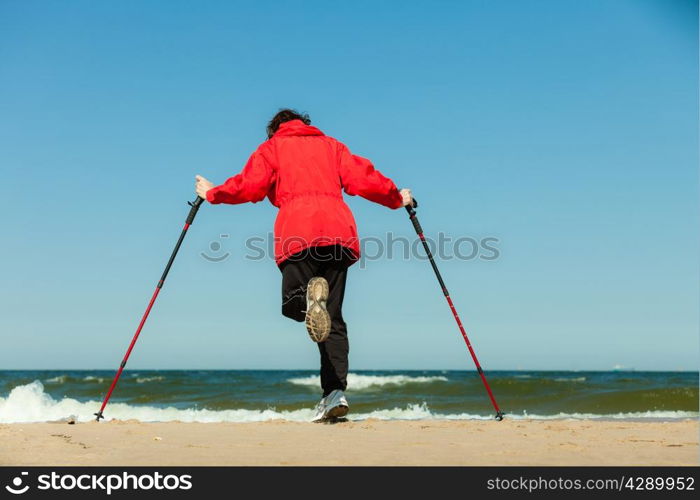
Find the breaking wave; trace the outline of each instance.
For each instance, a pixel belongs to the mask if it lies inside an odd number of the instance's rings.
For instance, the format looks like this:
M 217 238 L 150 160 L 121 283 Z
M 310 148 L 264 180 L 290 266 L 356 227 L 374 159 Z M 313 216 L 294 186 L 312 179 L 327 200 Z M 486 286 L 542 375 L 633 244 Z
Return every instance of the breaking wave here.
M 155 381 L 161 381 L 165 380 L 165 376 L 153 376 L 151 377 L 138 377 L 136 378 L 136 382 L 140 384 Z
M 349 373 L 347 377 L 347 386 L 349 391 L 355 391 L 386 386 L 398 386 L 410 384 L 424 384 L 438 382 L 448 382 L 447 378 L 443 376 L 419 376 L 397 375 L 365 375 Z M 320 376 L 311 375 L 306 377 L 292 378 L 286 380 L 290 383 L 297 385 L 313 387 L 316 390 L 320 385 Z
M 109 406 L 107 420 L 137 420 L 143 422 L 165 422 L 169 421 L 192 422 L 255 422 L 281 419 L 291 421 L 309 421 L 314 411 L 310 408 L 285 411 L 278 411 L 273 408 L 259 410 L 249 409 L 233 409 L 223 410 L 162 408 L 121 403 L 114 403 Z M 95 420 L 93 414 L 99 407 L 100 401 L 82 402 L 71 398 L 55 399 L 45 392 L 43 384 L 38 380 L 31 383 L 14 387 L 6 398 L 0 397 L 0 423 L 36 422 L 57 421 L 73 416 L 79 421 Z M 375 419 L 384 420 L 489 420 L 494 416 L 465 413 L 438 413 L 431 411 L 427 404 L 423 403 L 407 404 L 404 408 L 380 409 L 363 413 L 351 413 L 351 420 Z M 648 411 L 610 414 L 576 413 L 560 413 L 552 415 L 520 414 L 506 415 L 515 420 L 528 419 L 641 419 L 672 420 L 698 417 L 698 412 L 682 411 Z

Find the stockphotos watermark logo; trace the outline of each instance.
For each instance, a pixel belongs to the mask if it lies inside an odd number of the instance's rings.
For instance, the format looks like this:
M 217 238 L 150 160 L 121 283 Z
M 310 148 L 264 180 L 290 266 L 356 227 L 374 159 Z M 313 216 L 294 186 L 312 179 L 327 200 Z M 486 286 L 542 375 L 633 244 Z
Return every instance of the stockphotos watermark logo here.
M 15 495 L 21 495 L 33 489 L 41 491 L 67 491 L 76 490 L 100 492 L 110 495 L 115 491 L 143 491 L 154 490 L 159 491 L 188 490 L 192 489 L 192 476 L 187 474 L 178 475 L 174 474 L 162 474 L 158 472 L 139 474 L 134 474 L 126 472 L 111 474 L 62 474 L 55 472 L 48 474 L 41 474 L 36 477 L 36 484 L 30 485 L 29 473 L 24 471 L 14 478 L 4 488 L 9 492 Z
M 477 237 L 465 235 L 456 237 L 443 233 L 438 233 L 436 238 L 425 237 L 425 241 L 435 258 L 441 261 L 450 260 L 460 260 L 465 261 L 478 260 L 486 262 L 498 260 L 500 256 L 500 239 L 494 236 Z M 353 241 L 342 241 L 344 246 L 353 246 L 356 242 L 360 250 L 359 268 L 364 269 L 369 262 L 384 259 L 415 260 L 427 260 L 422 240 L 414 237 L 397 236 L 392 231 L 380 236 L 369 236 Z M 307 241 L 300 237 L 290 237 L 280 244 L 280 240 L 270 232 L 263 236 L 252 236 L 244 240 L 245 251 L 243 258 L 251 261 L 274 260 L 276 247 L 285 255 L 297 248 L 320 246 L 334 244 L 333 240 Z M 200 256 L 208 262 L 221 263 L 227 260 L 233 253 L 224 247 L 231 235 L 222 233 L 209 242 L 208 249 L 200 252 Z
M 18 495 L 26 493 L 29 489 L 29 485 L 24 483 L 25 476 L 28 476 L 28 472 L 22 471 L 20 475 L 13 478 L 10 485 L 6 485 L 5 488 L 7 491 L 13 494 Z

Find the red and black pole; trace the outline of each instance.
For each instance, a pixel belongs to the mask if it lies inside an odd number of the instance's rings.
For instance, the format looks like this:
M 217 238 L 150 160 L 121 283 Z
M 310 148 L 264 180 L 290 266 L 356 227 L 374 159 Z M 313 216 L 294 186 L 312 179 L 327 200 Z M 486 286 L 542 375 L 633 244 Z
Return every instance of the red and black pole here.
M 110 386 L 99 411 L 95 413 L 97 422 L 103 418 L 103 412 L 121 375 L 143 327 L 148 317 L 154 303 L 165 281 L 176 256 L 187 232 L 194 220 L 199 208 L 204 200 L 199 195 L 194 202 L 187 202 L 191 207 L 184 226 L 177 242 L 168 262 L 144 313 L 123 359 Z
M 445 297 L 466 344 L 492 404 L 496 412 L 495 418 L 499 421 L 503 420 L 504 413 L 500 409 L 489 385 L 465 330 L 460 319 L 444 282 L 435 262 L 431 251 L 423 233 L 423 230 L 417 218 L 415 209 L 419 206 L 415 198 L 412 205 L 405 206 L 415 230 L 419 237 Z

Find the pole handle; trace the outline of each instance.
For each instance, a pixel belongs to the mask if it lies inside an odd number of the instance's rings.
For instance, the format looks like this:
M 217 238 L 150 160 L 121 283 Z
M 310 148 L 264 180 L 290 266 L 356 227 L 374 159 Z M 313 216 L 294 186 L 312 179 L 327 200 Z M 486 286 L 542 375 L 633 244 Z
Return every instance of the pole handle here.
M 413 225 L 416 232 L 419 236 L 423 234 L 423 230 L 417 218 L 415 209 L 418 205 L 417 199 L 413 198 L 413 203 L 404 207 L 407 211 L 410 219 Z
M 192 207 L 187 217 L 186 222 L 187 226 L 192 224 L 201 204 L 204 202 L 204 199 L 198 196 L 193 202 L 187 202 Z
M 412 204 L 408 205 L 405 206 L 405 208 L 410 215 L 412 215 L 415 213 L 414 209 L 418 207 L 418 203 L 416 199 L 414 198 L 412 198 Z

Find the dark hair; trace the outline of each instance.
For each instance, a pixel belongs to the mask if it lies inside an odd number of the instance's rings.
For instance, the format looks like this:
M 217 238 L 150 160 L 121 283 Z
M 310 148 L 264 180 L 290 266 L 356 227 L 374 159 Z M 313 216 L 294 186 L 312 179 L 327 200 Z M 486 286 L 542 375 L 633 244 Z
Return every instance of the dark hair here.
M 272 137 L 282 123 L 293 120 L 301 120 L 305 125 L 310 125 L 311 121 L 309 115 L 305 113 L 300 113 L 293 109 L 285 108 L 278 111 L 269 122 L 266 129 L 268 138 Z

